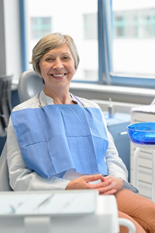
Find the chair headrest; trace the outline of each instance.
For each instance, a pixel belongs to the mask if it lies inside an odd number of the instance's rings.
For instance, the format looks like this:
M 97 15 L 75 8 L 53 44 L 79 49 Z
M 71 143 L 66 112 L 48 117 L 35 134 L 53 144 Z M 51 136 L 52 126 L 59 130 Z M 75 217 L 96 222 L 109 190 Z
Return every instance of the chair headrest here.
M 19 79 L 18 88 L 18 93 L 20 101 L 23 102 L 33 97 L 39 93 L 40 91 L 44 89 L 44 85 L 41 78 L 39 76 L 36 72 L 32 70 L 29 70 L 22 73 Z

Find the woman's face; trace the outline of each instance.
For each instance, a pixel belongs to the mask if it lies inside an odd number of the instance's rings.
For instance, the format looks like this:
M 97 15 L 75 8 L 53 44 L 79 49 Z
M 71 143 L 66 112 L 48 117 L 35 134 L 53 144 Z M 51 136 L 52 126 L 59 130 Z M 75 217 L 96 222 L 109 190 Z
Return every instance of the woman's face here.
M 46 94 L 50 93 L 51 89 L 68 87 L 69 89 L 71 79 L 72 79 L 76 71 L 75 66 L 74 60 L 72 56 L 69 48 L 67 44 L 66 43 L 56 48 L 51 50 L 44 55 L 41 59 L 39 63 L 42 78 L 44 79 L 45 85 L 45 89 L 44 89 Z

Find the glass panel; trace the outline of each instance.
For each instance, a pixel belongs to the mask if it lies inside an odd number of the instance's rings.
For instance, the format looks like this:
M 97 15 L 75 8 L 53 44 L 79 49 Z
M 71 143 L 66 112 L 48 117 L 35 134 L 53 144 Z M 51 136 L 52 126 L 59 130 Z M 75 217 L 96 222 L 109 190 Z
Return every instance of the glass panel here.
M 31 17 L 31 40 L 38 40 L 42 37 L 46 35 L 51 33 L 52 19 L 51 17 Z
M 76 73 L 74 77 L 74 80 L 98 81 L 98 52 L 97 23 L 97 0 L 61 0 L 27 0 L 27 14 L 28 48 L 28 64 L 31 59 L 32 49 L 39 39 L 46 35 L 51 33 L 58 32 L 72 36 L 77 46 L 80 58 L 80 64 Z M 32 67 L 29 63 L 29 68 L 33 68 Z
M 155 78 L 155 17 L 155 0 L 113 0 L 113 7 L 112 5 L 113 13 L 113 52 L 112 56 L 113 64 L 113 72 L 122 73 L 145 76 Z

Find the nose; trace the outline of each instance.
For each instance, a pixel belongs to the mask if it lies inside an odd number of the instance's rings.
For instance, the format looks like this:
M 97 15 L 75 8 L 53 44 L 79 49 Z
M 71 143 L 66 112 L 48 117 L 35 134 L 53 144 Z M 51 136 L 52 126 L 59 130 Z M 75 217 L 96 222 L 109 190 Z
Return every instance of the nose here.
M 60 58 L 56 58 L 53 66 L 54 69 L 62 69 L 63 68 L 63 64 Z

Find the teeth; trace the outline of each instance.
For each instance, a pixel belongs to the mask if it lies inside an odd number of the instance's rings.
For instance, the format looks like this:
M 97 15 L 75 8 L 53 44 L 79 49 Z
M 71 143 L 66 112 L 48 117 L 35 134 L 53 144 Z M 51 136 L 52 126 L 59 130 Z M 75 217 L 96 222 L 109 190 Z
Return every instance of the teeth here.
M 60 77 L 64 76 L 64 74 L 54 74 L 51 76 Z

